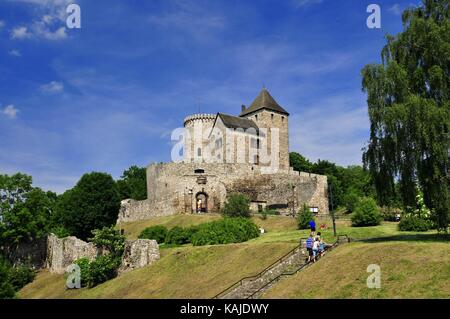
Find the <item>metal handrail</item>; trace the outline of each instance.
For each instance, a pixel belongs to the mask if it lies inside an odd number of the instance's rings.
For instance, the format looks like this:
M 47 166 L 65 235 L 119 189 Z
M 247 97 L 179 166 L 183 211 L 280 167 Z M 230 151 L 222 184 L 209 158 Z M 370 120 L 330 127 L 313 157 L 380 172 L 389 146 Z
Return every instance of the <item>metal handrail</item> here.
M 283 276 L 288 276 L 293 275 L 297 273 L 304 268 L 310 264 L 311 264 L 311 261 L 309 261 L 304 264 L 303 264 L 295 270 L 293 272 L 280 274 L 261 287 L 250 295 L 245 298 L 249 299 L 273 282 L 276 281 Z M 348 242 L 350 242 L 350 238 L 346 235 L 338 235 L 336 242 L 330 247 L 330 251 L 331 250 L 337 246 L 335 245 L 338 245 L 340 241 L 339 240 L 340 237 L 344 237 L 347 238 Z
M 230 291 L 234 288 L 240 285 L 242 285 L 243 281 L 250 279 L 255 279 L 260 277 L 266 272 L 274 266 L 289 256 L 290 257 L 296 250 L 300 250 L 302 245 L 302 240 L 306 238 L 301 238 L 300 240 L 300 244 L 290 251 L 278 259 L 256 275 L 248 276 L 242 278 L 215 296 L 214 295 L 213 299 L 217 299 L 220 296 Z

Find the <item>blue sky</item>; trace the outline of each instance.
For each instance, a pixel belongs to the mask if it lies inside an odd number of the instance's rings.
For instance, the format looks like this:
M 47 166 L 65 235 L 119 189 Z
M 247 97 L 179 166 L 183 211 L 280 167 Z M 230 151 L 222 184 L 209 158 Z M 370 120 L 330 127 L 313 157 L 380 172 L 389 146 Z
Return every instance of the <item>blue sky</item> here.
M 118 179 L 123 170 L 134 164 L 144 166 L 152 162 L 170 161 L 170 135 L 173 129 L 181 127 L 185 116 L 197 112 L 238 114 L 241 104 L 249 105 L 259 92 L 264 84 L 279 103 L 290 112 L 290 151 L 298 151 L 312 160 L 327 159 L 342 165 L 361 164 L 361 149 L 368 138 L 369 129 L 365 96 L 361 91 L 360 70 L 365 64 L 379 62 L 385 35 L 401 32 L 401 10 L 412 5 L 411 1 L 347 0 L 290 0 L 282 1 L 250 0 L 204 1 L 76 0 L 0 0 L 0 173 L 12 174 L 19 171 L 33 176 L 34 185 L 60 193 L 73 186 L 83 173 L 94 171 L 108 172 Z M 68 3 L 77 3 L 81 6 L 82 29 L 65 29 L 65 8 Z M 382 29 L 368 29 L 366 7 L 373 2 L 381 6 Z

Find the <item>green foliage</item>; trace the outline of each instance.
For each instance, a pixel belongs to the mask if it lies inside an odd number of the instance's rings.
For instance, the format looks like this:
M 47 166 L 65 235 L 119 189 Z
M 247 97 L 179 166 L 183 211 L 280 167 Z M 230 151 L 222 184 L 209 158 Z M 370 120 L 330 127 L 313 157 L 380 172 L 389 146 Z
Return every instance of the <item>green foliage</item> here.
M 400 209 L 392 207 L 385 206 L 380 208 L 380 212 L 383 218 L 383 220 L 388 221 L 397 221 L 397 216 L 400 215 L 401 217 L 402 212 Z
M 84 257 L 77 260 L 74 263 L 80 267 L 81 282 L 81 286 L 84 287 L 88 287 L 89 285 L 92 281 L 90 275 L 90 261 L 88 258 Z
M 88 286 L 93 287 L 106 281 L 116 277 L 117 275 L 117 270 L 121 263 L 121 257 L 115 256 L 111 254 L 110 255 L 100 256 L 90 263 L 89 268 L 89 280 Z
M 11 282 L 10 279 L 11 266 L 9 264 L 1 255 L 0 258 L 0 299 L 10 299 L 15 297 L 15 291 L 14 287 Z
M 155 225 L 157 226 L 148 227 L 144 229 L 141 233 L 138 238 L 143 239 L 149 239 L 156 240 L 158 244 L 163 244 L 167 235 L 168 231 L 166 227 L 161 225 Z
M 417 216 L 409 215 L 411 216 L 406 216 L 402 218 L 398 226 L 399 230 L 404 231 L 427 231 L 431 229 L 432 227 L 432 222 L 429 220 L 422 219 Z
M 240 194 L 231 194 L 227 199 L 224 206 L 222 210 L 222 215 L 226 217 L 250 217 L 250 199 L 246 195 Z
M 362 87 L 367 94 L 368 110 L 370 121 L 370 140 L 363 157 L 364 165 L 368 167 L 376 187 L 378 201 L 382 205 L 390 205 L 398 190 L 404 208 L 415 206 L 417 180 L 424 193 L 425 204 L 433 211 L 435 221 L 439 230 L 446 230 L 450 221 L 449 210 L 450 205 L 448 168 L 450 163 L 448 154 L 450 123 L 450 64 L 448 60 L 450 53 L 450 18 L 448 0 L 423 1 L 423 5 L 405 10 L 402 16 L 404 31 L 394 36 L 387 36 L 387 43 L 382 51 L 382 64 L 372 64 L 365 66 L 362 72 Z M 395 187 L 397 179 L 399 187 Z
M 120 195 L 121 200 L 126 199 L 143 200 L 147 198 L 146 167 L 139 167 L 134 165 L 128 169 L 123 172 L 121 179 L 117 181 L 117 184 Z
M 64 238 L 70 236 L 70 233 L 65 227 L 61 225 L 58 225 L 54 227 L 49 231 L 54 234 L 59 238 Z
M 356 227 L 369 226 L 375 226 L 380 224 L 382 218 L 375 200 L 371 198 L 362 198 L 358 203 L 355 208 L 355 212 L 351 215 L 352 226 Z
M 349 213 L 352 213 L 354 210 L 360 199 L 360 197 L 355 190 L 350 190 L 349 192 L 343 195 L 343 201 L 342 199 L 343 205 Z
M 300 210 L 297 216 L 297 223 L 298 229 L 302 230 L 303 229 L 308 229 L 309 227 L 309 222 L 314 219 L 313 213 L 312 213 L 309 208 L 305 203 Z
M 210 245 L 236 243 L 243 242 L 259 236 L 259 230 L 256 224 L 253 223 L 250 219 L 242 217 L 236 217 L 234 218 L 225 218 L 217 221 L 201 224 L 196 232 L 192 235 L 192 244 L 195 246 Z
M 117 256 L 122 256 L 124 248 L 125 242 L 125 236 L 120 234 L 120 232 L 112 226 L 113 227 L 104 227 L 100 230 L 93 230 L 92 233 L 95 236 L 89 240 L 97 246 L 106 248 L 112 255 Z
M 186 244 L 191 242 L 191 232 L 186 229 L 179 226 L 175 226 L 174 228 L 170 229 L 167 233 L 165 240 L 166 245 L 167 244 L 180 245 Z
M 59 199 L 56 207 L 57 223 L 63 226 L 73 235 L 81 239 L 86 240 L 91 234 L 92 230 L 114 225 L 117 219 L 120 206 L 120 199 L 116 184 L 109 174 L 95 172 L 83 175 L 74 188 L 64 193 Z
M 11 268 L 9 280 L 15 291 L 19 291 L 21 289 L 26 285 L 34 280 L 36 274 L 35 270 L 25 266 L 19 266 Z
M 404 231 L 427 231 L 433 227 L 432 216 L 430 211 L 425 205 L 422 192 L 419 190 L 417 190 L 416 201 L 416 209 L 409 208 L 406 215 L 400 220 L 399 226 L 399 230 Z
M 87 287 L 91 288 L 96 286 L 107 281 L 116 277 L 117 275 L 117 270 L 121 263 L 121 257 L 110 254 L 109 255 L 99 256 L 94 260 L 90 262 L 87 258 L 83 258 L 79 259 L 74 263 L 80 266 L 81 274 L 81 284 L 83 287 Z
M 289 154 L 290 166 L 295 170 L 301 172 L 312 172 L 313 168 L 313 164 L 307 159 L 300 154 L 296 152 L 292 152 Z

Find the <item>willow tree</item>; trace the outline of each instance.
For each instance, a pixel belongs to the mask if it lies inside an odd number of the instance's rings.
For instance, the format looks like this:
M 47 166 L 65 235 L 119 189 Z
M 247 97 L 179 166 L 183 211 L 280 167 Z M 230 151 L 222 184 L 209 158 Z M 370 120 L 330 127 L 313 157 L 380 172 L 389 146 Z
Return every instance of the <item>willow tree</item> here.
M 416 207 L 415 198 L 418 186 L 423 190 L 426 205 L 430 208 L 440 230 L 447 229 L 449 221 L 449 178 L 450 78 L 450 35 L 449 0 L 424 0 L 421 6 L 405 10 L 402 15 L 403 31 L 395 36 L 386 36 L 387 42 L 381 53 L 382 63 L 366 65 L 362 71 L 362 86 L 367 95 L 368 110 L 370 121 L 370 139 L 363 156 L 364 165 L 369 169 L 375 183 L 380 204 L 387 205 L 399 190 L 404 207 Z

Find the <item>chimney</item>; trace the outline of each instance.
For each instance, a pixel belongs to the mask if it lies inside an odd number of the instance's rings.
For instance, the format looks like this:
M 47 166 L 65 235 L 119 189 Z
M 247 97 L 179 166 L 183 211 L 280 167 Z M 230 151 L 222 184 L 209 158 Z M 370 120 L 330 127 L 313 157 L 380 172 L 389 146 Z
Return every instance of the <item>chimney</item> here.
M 244 112 L 246 110 L 246 106 L 244 105 L 242 105 L 241 108 L 241 112 Z

